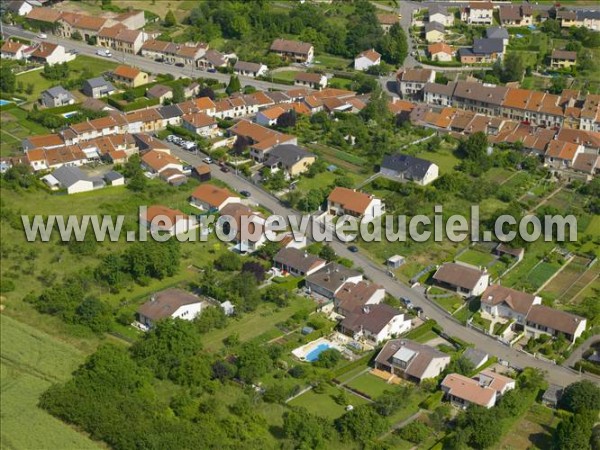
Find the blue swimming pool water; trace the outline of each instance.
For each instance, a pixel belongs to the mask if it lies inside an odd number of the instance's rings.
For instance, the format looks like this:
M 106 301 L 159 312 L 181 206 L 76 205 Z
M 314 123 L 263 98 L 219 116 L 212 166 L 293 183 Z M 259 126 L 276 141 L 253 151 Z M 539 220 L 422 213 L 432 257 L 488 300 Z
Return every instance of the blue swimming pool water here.
M 305 359 L 310 362 L 316 361 L 321 353 L 326 350 L 330 348 L 329 344 L 325 343 L 321 343 L 315 348 L 311 351 L 305 356 Z
M 0 99 L 0 106 L 2 106 L 6 105 L 10 103 L 13 103 L 11 102 L 6 100 Z
M 77 114 L 78 114 L 78 111 L 73 111 L 69 112 L 62 114 L 63 117 L 68 118 Z

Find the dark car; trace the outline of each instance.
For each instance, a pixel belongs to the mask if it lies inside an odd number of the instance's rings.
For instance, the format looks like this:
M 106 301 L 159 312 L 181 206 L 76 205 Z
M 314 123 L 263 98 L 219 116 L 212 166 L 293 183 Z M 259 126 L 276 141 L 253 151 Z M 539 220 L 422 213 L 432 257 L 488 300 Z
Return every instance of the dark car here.
M 416 315 L 421 315 L 423 312 L 423 308 L 416 306 L 418 307 L 414 307 L 413 310 L 418 314 Z
M 207 71 L 210 73 L 215 73 L 216 71 L 217 70 L 213 68 L 209 68 Z
M 357 253 L 359 250 L 357 246 L 352 245 L 348 247 L 348 250 L 353 253 Z
M 226 173 L 230 172 L 230 169 L 226 166 L 222 166 L 221 169 L 222 172 Z
M 242 196 L 247 198 L 251 196 L 251 193 L 250 192 L 246 190 L 242 190 L 241 192 L 240 190 L 240 193 Z
M 174 65 L 178 67 L 183 67 L 185 66 L 184 63 L 179 62 Z

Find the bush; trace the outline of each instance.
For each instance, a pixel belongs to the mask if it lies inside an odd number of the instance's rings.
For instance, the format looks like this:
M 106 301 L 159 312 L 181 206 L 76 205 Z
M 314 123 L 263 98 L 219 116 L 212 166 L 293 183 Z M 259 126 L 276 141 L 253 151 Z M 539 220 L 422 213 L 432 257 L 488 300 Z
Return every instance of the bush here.
M 431 428 L 422 422 L 417 421 L 413 421 L 404 427 L 399 431 L 400 436 L 407 441 L 412 442 L 417 444 L 423 442 L 432 432 Z

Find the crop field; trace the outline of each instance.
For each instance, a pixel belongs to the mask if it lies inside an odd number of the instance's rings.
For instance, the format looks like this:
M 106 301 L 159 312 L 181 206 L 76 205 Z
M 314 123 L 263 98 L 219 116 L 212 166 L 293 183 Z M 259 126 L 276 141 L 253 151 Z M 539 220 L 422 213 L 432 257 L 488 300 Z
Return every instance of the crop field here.
M 70 374 L 84 359 L 84 355 L 73 347 L 35 329 L 6 316 L 0 316 L 2 344 L 1 351 L 1 370 L 2 448 L 19 449 L 97 449 L 102 447 L 38 407 L 39 396 L 52 384 L 66 380 Z
M 585 278 L 581 286 L 578 282 L 587 270 L 587 266 L 590 261 L 589 259 L 582 257 L 576 256 L 570 263 L 566 265 L 560 273 L 546 286 L 542 292 L 546 294 L 551 298 L 558 301 L 563 299 L 568 300 L 570 297 L 566 295 L 570 290 L 575 295 L 586 285 Z

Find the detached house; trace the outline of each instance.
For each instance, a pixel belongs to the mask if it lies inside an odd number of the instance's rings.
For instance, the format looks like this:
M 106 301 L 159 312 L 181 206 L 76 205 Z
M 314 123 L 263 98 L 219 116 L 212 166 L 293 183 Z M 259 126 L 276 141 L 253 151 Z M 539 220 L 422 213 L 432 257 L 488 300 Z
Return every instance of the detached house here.
M 367 305 L 375 305 L 381 303 L 385 297 L 385 289 L 381 286 L 377 284 L 365 281 L 361 281 L 357 283 L 345 283 L 335 296 L 334 301 L 335 311 L 342 316 L 346 316 L 350 314 L 358 308 L 361 308 Z
M 380 65 L 381 61 L 381 54 L 374 50 L 375 49 L 371 49 L 362 52 L 354 58 L 354 70 L 366 70 L 375 65 Z
M 67 53 L 63 46 L 46 42 L 41 42 L 37 48 L 31 53 L 30 58 L 32 60 L 44 64 L 53 65 L 68 62 L 73 60 L 77 57 L 74 53 Z
M 436 74 L 435 70 L 427 69 L 402 69 L 397 73 L 396 77 L 398 93 L 403 98 L 417 98 L 421 97 L 423 89 L 427 83 L 434 83 Z
M 456 50 L 451 46 L 445 43 L 439 42 L 434 44 L 428 45 L 427 52 L 431 60 L 434 61 L 448 62 L 453 60 L 456 54 Z
M 233 242 L 235 243 L 235 250 L 242 254 L 251 253 L 263 246 L 267 241 L 266 232 L 268 231 L 266 227 L 266 220 L 262 214 L 253 210 L 244 204 L 237 202 L 227 204 L 220 209 L 220 217 L 217 223 L 223 230 L 224 234 L 229 234 L 233 225 L 236 232 Z
M 585 318 L 559 310 L 542 305 L 533 305 L 527 316 L 525 326 L 525 330 L 527 334 L 536 338 L 542 334 L 546 334 L 555 337 L 562 333 L 570 342 L 574 342 L 585 330 L 588 322 Z
M 577 59 L 577 52 L 573 51 L 559 50 L 553 50 L 551 56 L 551 69 L 567 69 L 572 67 L 576 65 Z
M 118 24 L 111 27 L 102 28 L 98 34 L 98 45 L 105 47 L 110 48 L 120 53 L 138 54 L 140 51 L 144 42 L 144 32 L 137 30 L 131 30 L 122 24 Z
M 500 24 L 505 27 L 511 27 L 516 26 L 521 27 L 525 27 L 533 24 L 533 8 L 529 5 L 524 4 L 522 5 L 499 5 L 499 14 Z
M 274 147 L 270 150 L 264 163 L 264 167 L 269 168 L 273 174 L 280 170 L 284 171 L 286 178 L 290 178 L 295 177 L 309 170 L 310 166 L 315 162 L 317 156 L 294 144 L 282 144 Z
M 227 189 L 218 187 L 210 184 L 202 184 L 195 189 L 191 196 L 190 201 L 191 204 L 196 207 L 206 211 L 215 210 L 220 211 L 227 205 L 233 203 L 241 203 L 241 198 L 234 194 Z
M 477 405 L 488 409 L 494 406 L 496 402 L 496 391 L 489 387 L 480 385 L 478 381 L 456 373 L 452 373 L 447 375 L 441 383 L 441 388 L 446 398 L 451 402 L 463 408 L 466 408 L 471 405 Z
M 27 46 L 19 42 L 7 40 L 5 41 L 0 50 L 0 57 L 3 59 L 8 59 L 21 60 L 28 56 L 25 52 Z
M 327 264 L 317 271 L 308 276 L 305 281 L 307 290 L 313 295 L 324 298 L 332 301 L 346 283 L 357 283 L 363 280 L 363 275 L 356 270 L 348 268 L 339 264 L 331 262 Z
M 68 91 L 61 86 L 57 86 L 46 90 L 42 92 L 40 100 L 43 105 L 50 108 L 73 104 L 76 102 L 75 97 Z
M 184 233 L 190 230 L 193 226 L 193 221 L 187 214 L 175 209 L 171 209 L 161 205 L 151 205 L 145 213 L 140 215 L 140 221 L 151 231 L 163 231 L 173 235 Z
M 497 60 L 503 57 L 505 45 L 504 44 L 504 39 L 500 38 L 485 38 L 481 39 L 474 39 L 473 48 L 468 48 L 464 47 L 459 49 L 459 54 L 461 63 L 466 64 L 493 63 Z
M 211 49 L 206 51 L 202 57 L 197 60 L 197 65 L 200 69 L 205 70 L 215 70 L 219 68 L 227 67 L 228 63 L 228 59 L 222 54 L 215 50 Z
M 33 6 L 29 2 L 22 0 L 15 0 L 7 2 L 6 9 L 13 14 L 20 16 L 25 16 L 33 10 Z
M 238 60 L 233 67 L 234 73 L 240 76 L 244 76 L 254 78 L 265 75 L 268 71 L 268 67 L 261 63 L 255 63 Z
M 493 17 L 494 7 L 492 2 L 481 1 L 483 2 L 470 2 L 467 8 L 463 9 L 461 13 L 461 20 L 469 24 L 480 25 L 492 25 L 493 21 Z
M 82 92 L 89 97 L 94 98 L 100 98 L 105 96 L 110 95 L 116 91 L 116 90 L 112 83 L 106 80 L 102 77 L 99 77 L 90 79 L 84 81 L 82 85 Z
M 327 78 L 325 75 L 317 73 L 301 72 L 297 72 L 294 78 L 294 85 L 299 86 L 303 86 L 308 87 L 314 89 L 321 90 L 327 86 Z
M 138 308 L 137 313 L 139 322 L 148 329 L 155 325 L 160 320 L 170 318 L 185 320 L 191 321 L 198 316 L 207 304 L 198 297 L 188 292 L 178 289 L 168 289 L 152 295 L 151 299 Z
M 544 165 L 553 169 L 563 169 L 571 167 L 576 157 L 584 151 L 584 146 L 580 144 L 555 140 L 551 140 L 546 149 L 544 160 Z
M 384 31 L 384 33 L 388 33 L 391 27 L 396 24 L 400 24 L 400 16 L 393 14 L 377 14 L 377 19 L 381 27 Z
M 542 301 L 541 297 L 496 284 L 492 284 L 482 293 L 481 300 L 481 311 L 484 312 L 494 318 L 498 317 L 515 320 L 518 325 L 524 326 L 526 317 L 533 305 L 539 305 Z
M 318 271 L 326 265 L 326 261 L 314 255 L 293 247 L 283 248 L 274 256 L 273 262 L 276 268 L 284 272 L 290 273 L 292 275 L 302 277 L 308 276 Z
M 385 213 L 385 206 L 381 200 L 372 195 L 360 192 L 352 189 L 341 187 L 335 187 L 328 196 L 327 203 L 327 210 L 329 214 L 336 216 L 348 215 L 368 221 Z
M 366 305 L 358 307 L 351 311 L 347 312 L 344 318 L 339 325 L 340 331 L 356 340 L 364 340 L 376 345 L 390 338 L 408 331 L 411 326 L 411 319 L 407 320 L 402 312 L 386 304 L 380 304 Z
M 144 84 L 148 83 L 148 74 L 137 69 L 133 67 L 128 66 L 120 65 L 113 71 L 112 75 L 115 82 L 123 84 L 130 88 L 134 88 Z
M 141 163 L 143 168 L 144 168 L 151 173 L 155 174 L 159 174 L 164 171 L 170 169 L 174 169 L 180 172 L 183 172 L 183 165 L 180 160 L 170 154 L 163 151 L 155 150 L 151 150 L 143 155 Z
M 303 42 L 283 39 L 275 39 L 270 47 L 270 51 L 281 57 L 282 59 L 300 63 L 311 63 L 314 57 L 314 48 L 312 44 Z
M 477 269 L 456 263 L 443 263 L 437 270 L 433 276 L 434 281 L 441 286 L 453 290 L 462 295 L 467 296 L 478 296 L 482 294 L 489 285 L 489 274 L 484 270 Z
M 435 378 L 440 375 L 443 371 L 450 363 L 451 359 L 449 355 L 429 346 L 408 340 L 404 339 L 393 339 L 386 343 L 375 359 L 375 368 L 388 372 L 396 376 L 414 381 L 418 383 L 426 379 Z
M 428 10 L 428 22 L 437 22 L 445 26 L 452 26 L 454 23 L 454 15 L 448 11 L 447 7 L 437 4 L 432 4 Z
M 401 180 L 413 181 L 418 184 L 423 185 L 427 185 L 439 177 L 439 167 L 435 164 L 423 159 L 408 155 L 398 154 L 393 155 L 388 155 L 384 156 L 380 169 L 381 174 Z
M 445 26 L 438 22 L 429 22 L 425 24 L 425 39 L 427 43 L 433 43 L 440 42 L 444 41 L 445 37 Z

